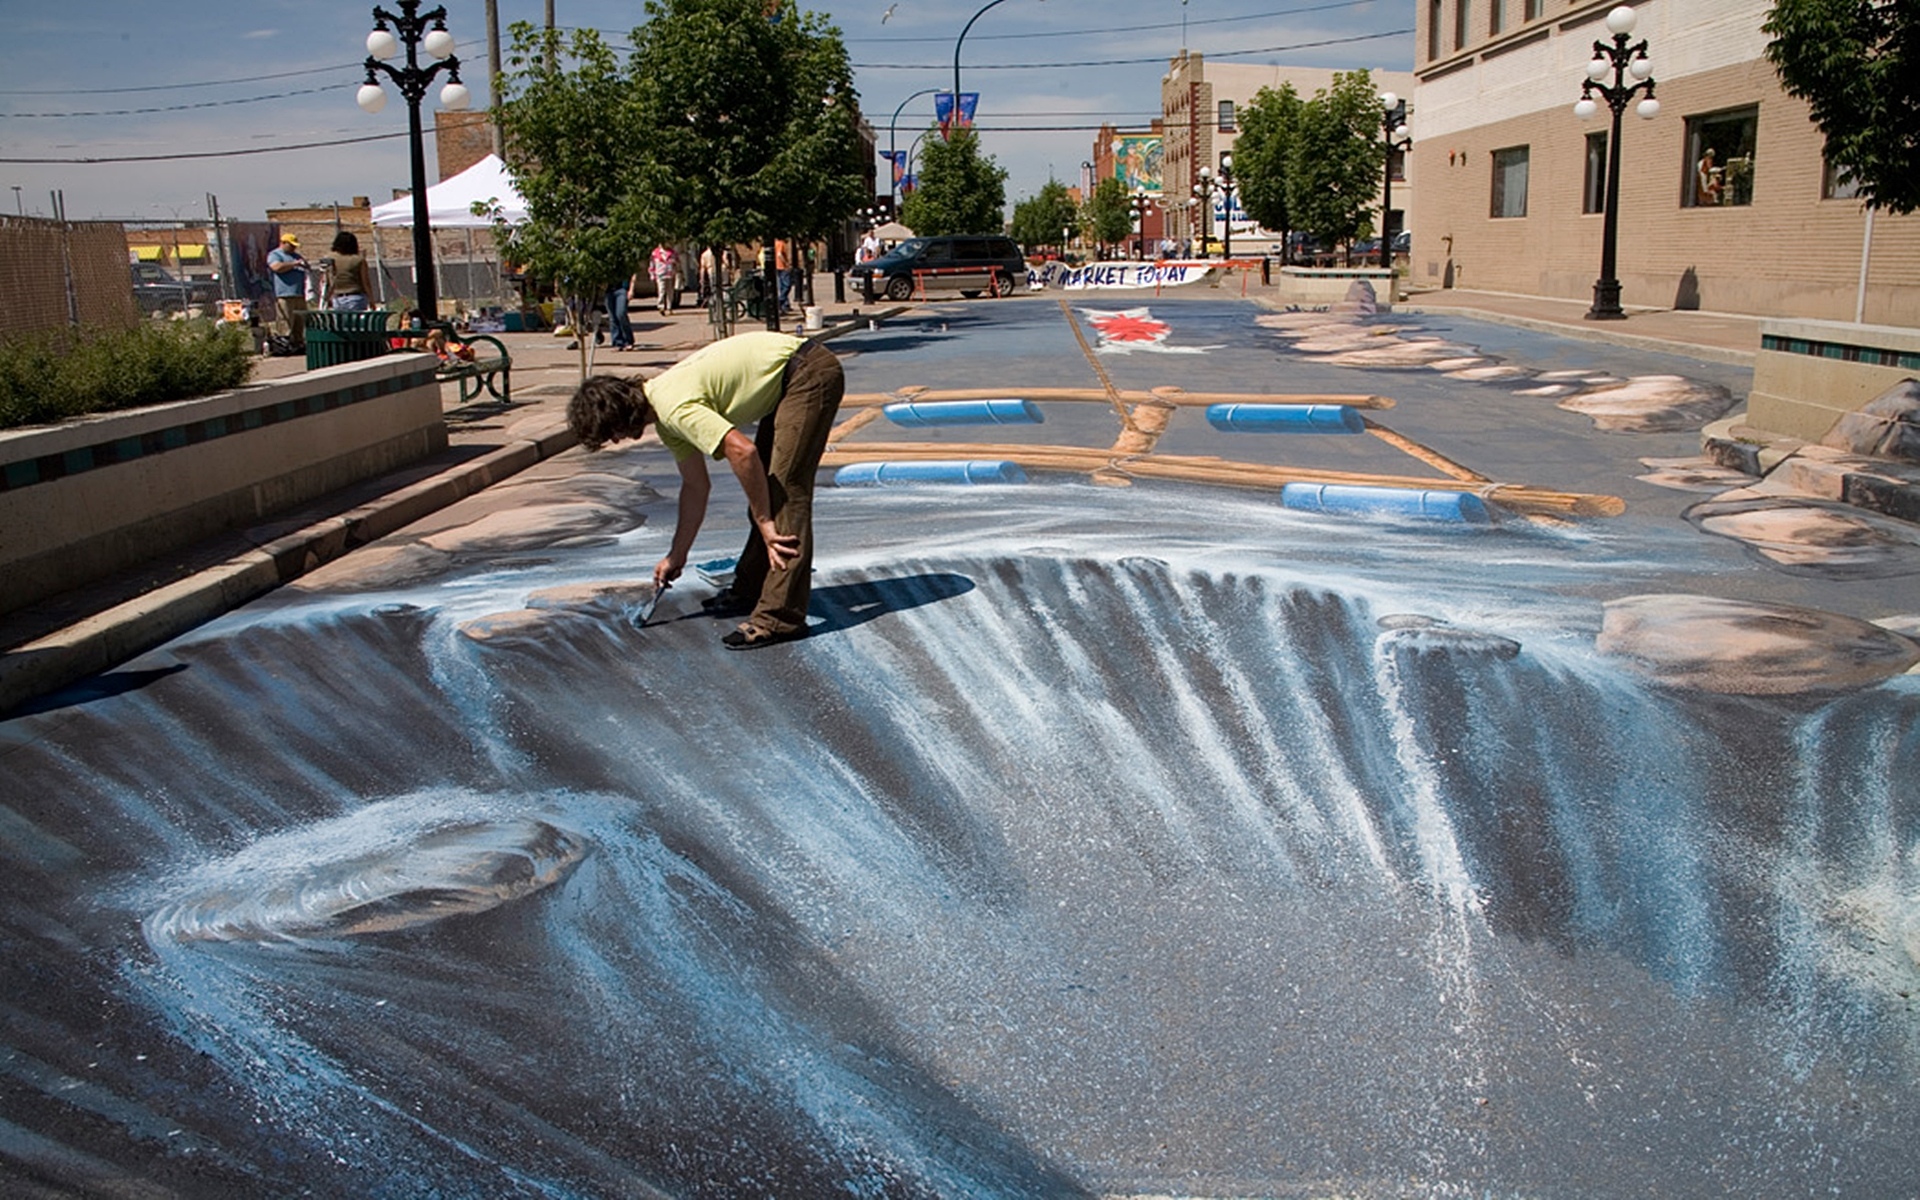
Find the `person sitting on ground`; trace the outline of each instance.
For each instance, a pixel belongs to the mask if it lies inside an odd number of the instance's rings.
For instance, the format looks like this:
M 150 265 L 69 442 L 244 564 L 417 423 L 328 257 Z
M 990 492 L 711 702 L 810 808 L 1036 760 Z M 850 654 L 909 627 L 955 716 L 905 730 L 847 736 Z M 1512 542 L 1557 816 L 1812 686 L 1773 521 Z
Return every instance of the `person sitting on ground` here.
M 714 616 L 747 616 L 747 620 L 721 639 L 729 649 L 751 649 L 805 636 L 814 549 L 811 516 L 815 475 L 846 386 L 838 358 L 823 344 L 772 331 L 753 331 L 711 343 L 651 379 L 598 374 L 581 383 L 567 408 L 569 428 L 588 450 L 642 435 L 650 422 L 675 459 L 682 482 L 669 552 L 653 568 L 655 588 L 665 589 L 682 574 L 707 508 L 711 488 L 707 458 L 724 458 L 739 481 L 748 503 L 750 529 L 729 589 L 703 606 Z M 752 441 L 742 430 L 758 421 Z

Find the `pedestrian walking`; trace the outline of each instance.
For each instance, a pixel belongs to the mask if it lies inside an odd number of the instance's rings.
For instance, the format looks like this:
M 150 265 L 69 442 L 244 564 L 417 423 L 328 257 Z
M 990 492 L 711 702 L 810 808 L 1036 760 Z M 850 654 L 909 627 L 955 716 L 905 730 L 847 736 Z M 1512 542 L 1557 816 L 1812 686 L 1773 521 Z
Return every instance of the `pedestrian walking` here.
M 634 331 L 630 318 L 630 295 L 639 285 L 639 274 L 635 271 L 626 279 L 618 281 L 609 288 L 605 298 L 610 328 L 610 342 L 614 351 L 630 351 L 635 345 Z
M 814 546 L 811 516 L 815 475 L 845 389 L 844 373 L 836 356 L 824 344 L 773 331 L 754 331 L 712 342 L 651 379 L 598 374 L 581 383 L 568 404 L 568 426 L 588 450 L 642 435 L 650 423 L 675 459 L 681 482 L 676 524 L 668 551 L 653 570 L 656 589 L 665 589 L 681 576 L 707 509 L 711 488 L 707 460 L 725 458 L 746 496 L 751 527 L 729 588 L 703 605 L 710 615 L 747 617 L 721 640 L 728 649 L 757 648 L 805 636 Z M 743 430 L 757 422 L 752 440 Z
M 792 252 L 790 241 L 786 239 L 775 239 L 775 264 L 778 294 L 778 311 L 784 314 L 791 312 L 791 295 L 793 283 Z
M 661 314 L 668 315 L 675 311 L 677 298 L 679 268 L 677 252 L 670 246 L 663 244 L 655 246 L 650 256 L 649 269 L 656 288 L 658 309 Z

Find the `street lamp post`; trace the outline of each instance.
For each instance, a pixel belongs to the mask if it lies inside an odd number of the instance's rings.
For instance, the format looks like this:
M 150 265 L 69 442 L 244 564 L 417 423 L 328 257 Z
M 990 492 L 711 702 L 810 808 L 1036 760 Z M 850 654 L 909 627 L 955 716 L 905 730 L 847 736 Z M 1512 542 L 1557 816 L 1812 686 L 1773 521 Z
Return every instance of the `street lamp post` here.
M 961 47 L 965 37 L 975 22 L 988 11 L 1005 0 L 988 0 L 968 21 L 956 39 L 953 62 L 953 80 L 951 121 L 957 125 L 961 119 L 960 104 L 960 75 Z
M 1138 254 L 1145 258 L 1144 236 L 1144 218 L 1152 208 L 1152 200 L 1144 190 L 1138 190 L 1130 196 L 1128 204 L 1136 228 Z
M 1392 243 L 1397 232 L 1391 228 L 1391 195 L 1393 154 L 1397 151 L 1405 152 L 1412 144 L 1407 122 L 1406 101 L 1391 91 L 1381 95 L 1383 108 L 1382 127 L 1385 147 L 1381 220 L 1381 243 L 1379 249 L 1379 265 L 1382 270 L 1391 270 Z
M 1231 260 L 1231 234 L 1233 215 L 1233 197 L 1236 187 L 1231 153 L 1222 157 L 1218 181 L 1218 186 L 1223 199 L 1223 258 Z
M 936 88 L 927 88 L 906 97 L 896 109 L 889 123 L 889 203 L 897 206 L 895 201 L 896 189 L 894 155 L 897 151 L 897 119 L 907 104 L 922 96 L 935 94 L 940 90 Z
M 448 79 L 440 94 L 443 108 L 463 111 L 471 101 L 469 90 L 459 81 L 459 60 L 452 54 L 456 39 L 446 30 L 444 6 L 423 14 L 418 12 L 421 0 L 396 0 L 401 11 L 397 15 L 377 6 L 373 9 L 374 27 L 367 37 L 366 81 L 357 91 L 357 102 L 367 113 L 382 111 L 387 99 L 378 79 L 382 73 L 394 81 L 408 105 L 417 306 L 426 322 L 438 319 L 437 282 L 434 275 L 432 232 L 430 228 L 420 104 L 433 78 L 444 69 Z M 406 66 L 397 68 L 383 62 L 405 45 Z M 436 61 L 422 67 L 417 58 L 421 47 Z
M 1628 45 L 1637 18 L 1632 8 L 1623 4 L 1611 10 L 1604 21 L 1614 40 L 1611 46 L 1597 39 L 1574 113 L 1585 120 L 1599 111 L 1593 97 L 1597 93 L 1612 113 L 1603 222 L 1603 245 L 1600 278 L 1595 281 L 1592 304 L 1585 317 L 1590 320 L 1618 320 L 1627 317 L 1619 302 L 1621 286 L 1616 273 L 1616 252 L 1621 150 L 1620 144 L 1623 109 L 1635 94 L 1644 89 L 1645 96 L 1635 108 L 1642 119 L 1652 119 L 1659 111 L 1646 40 Z M 1603 82 L 1611 72 L 1612 84 Z
M 1220 187 L 1210 168 L 1202 166 L 1198 174 L 1198 181 L 1190 186 L 1194 201 L 1200 211 L 1201 251 L 1200 258 L 1210 257 L 1210 220 L 1211 198 Z

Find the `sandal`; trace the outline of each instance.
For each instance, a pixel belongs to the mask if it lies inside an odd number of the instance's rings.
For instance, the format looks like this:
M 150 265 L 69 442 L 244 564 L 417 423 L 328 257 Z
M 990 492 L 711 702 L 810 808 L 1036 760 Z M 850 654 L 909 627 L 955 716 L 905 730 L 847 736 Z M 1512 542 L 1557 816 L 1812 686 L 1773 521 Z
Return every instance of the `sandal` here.
M 795 640 L 804 636 L 806 632 L 804 628 L 788 632 L 777 632 L 750 624 L 744 624 L 723 636 L 721 642 L 727 648 L 733 650 L 746 650 Z

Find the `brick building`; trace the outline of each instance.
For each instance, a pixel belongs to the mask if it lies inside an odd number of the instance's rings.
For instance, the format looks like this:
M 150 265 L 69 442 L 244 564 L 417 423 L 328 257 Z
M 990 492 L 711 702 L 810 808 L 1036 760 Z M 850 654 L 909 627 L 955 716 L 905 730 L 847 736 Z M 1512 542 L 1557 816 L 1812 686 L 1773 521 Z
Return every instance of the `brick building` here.
M 1867 216 L 1823 160 L 1822 139 L 1804 103 L 1785 94 L 1764 55 L 1767 0 L 1650 0 L 1639 6 L 1631 41 L 1647 40 L 1661 111 L 1649 121 L 1627 112 L 1622 130 L 1617 262 L 1624 306 L 1689 307 L 1772 316 L 1853 320 L 1857 306 L 1869 324 L 1920 325 L 1920 216 L 1875 216 L 1869 247 Z M 1412 212 L 1412 282 L 1590 300 L 1600 265 L 1609 111 L 1583 122 L 1572 113 L 1596 40 L 1612 43 L 1603 20 L 1616 0 L 1421 0 L 1417 21 L 1413 173 L 1423 181 L 1421 204 Z
M 1336 70 L 1327 68 L 1205 63 L 1202 55 L 1184 50 L 1171 61 L 1162 81 L 1162 127 L 1164 131 L 1161 166 L 1167 200 L 1167 236 L 1177 239 L 1200 238 L 1202 224 L 1197 209 L 1188 201 L 1202 165 L 1216 173 L 1239 133 L 1238 111 L 1253 100 L 1262 87 L 1277 89 L 1288 82 L 1304 100 L 1331 86 Z M 1394 228 L 1409 228 L 1415 205 L 1417 170 L 1407 169 L 1393 179 Z M 1372 71 L 1375 88 L 1404 97 L 1414 92 L 1415 77 L 1412 73 Z M 1205 222 L 1215 238 L 1219 236 L 1218 222 L 1210 218 Z M 1235 220 L 1235 237 L 1242 236 L 1243 223 Z M 1246 248 L 1265 248 L 1264 237 Z M 1419 137 L 1423 122 L 1415 118 L 1414 130 Z

